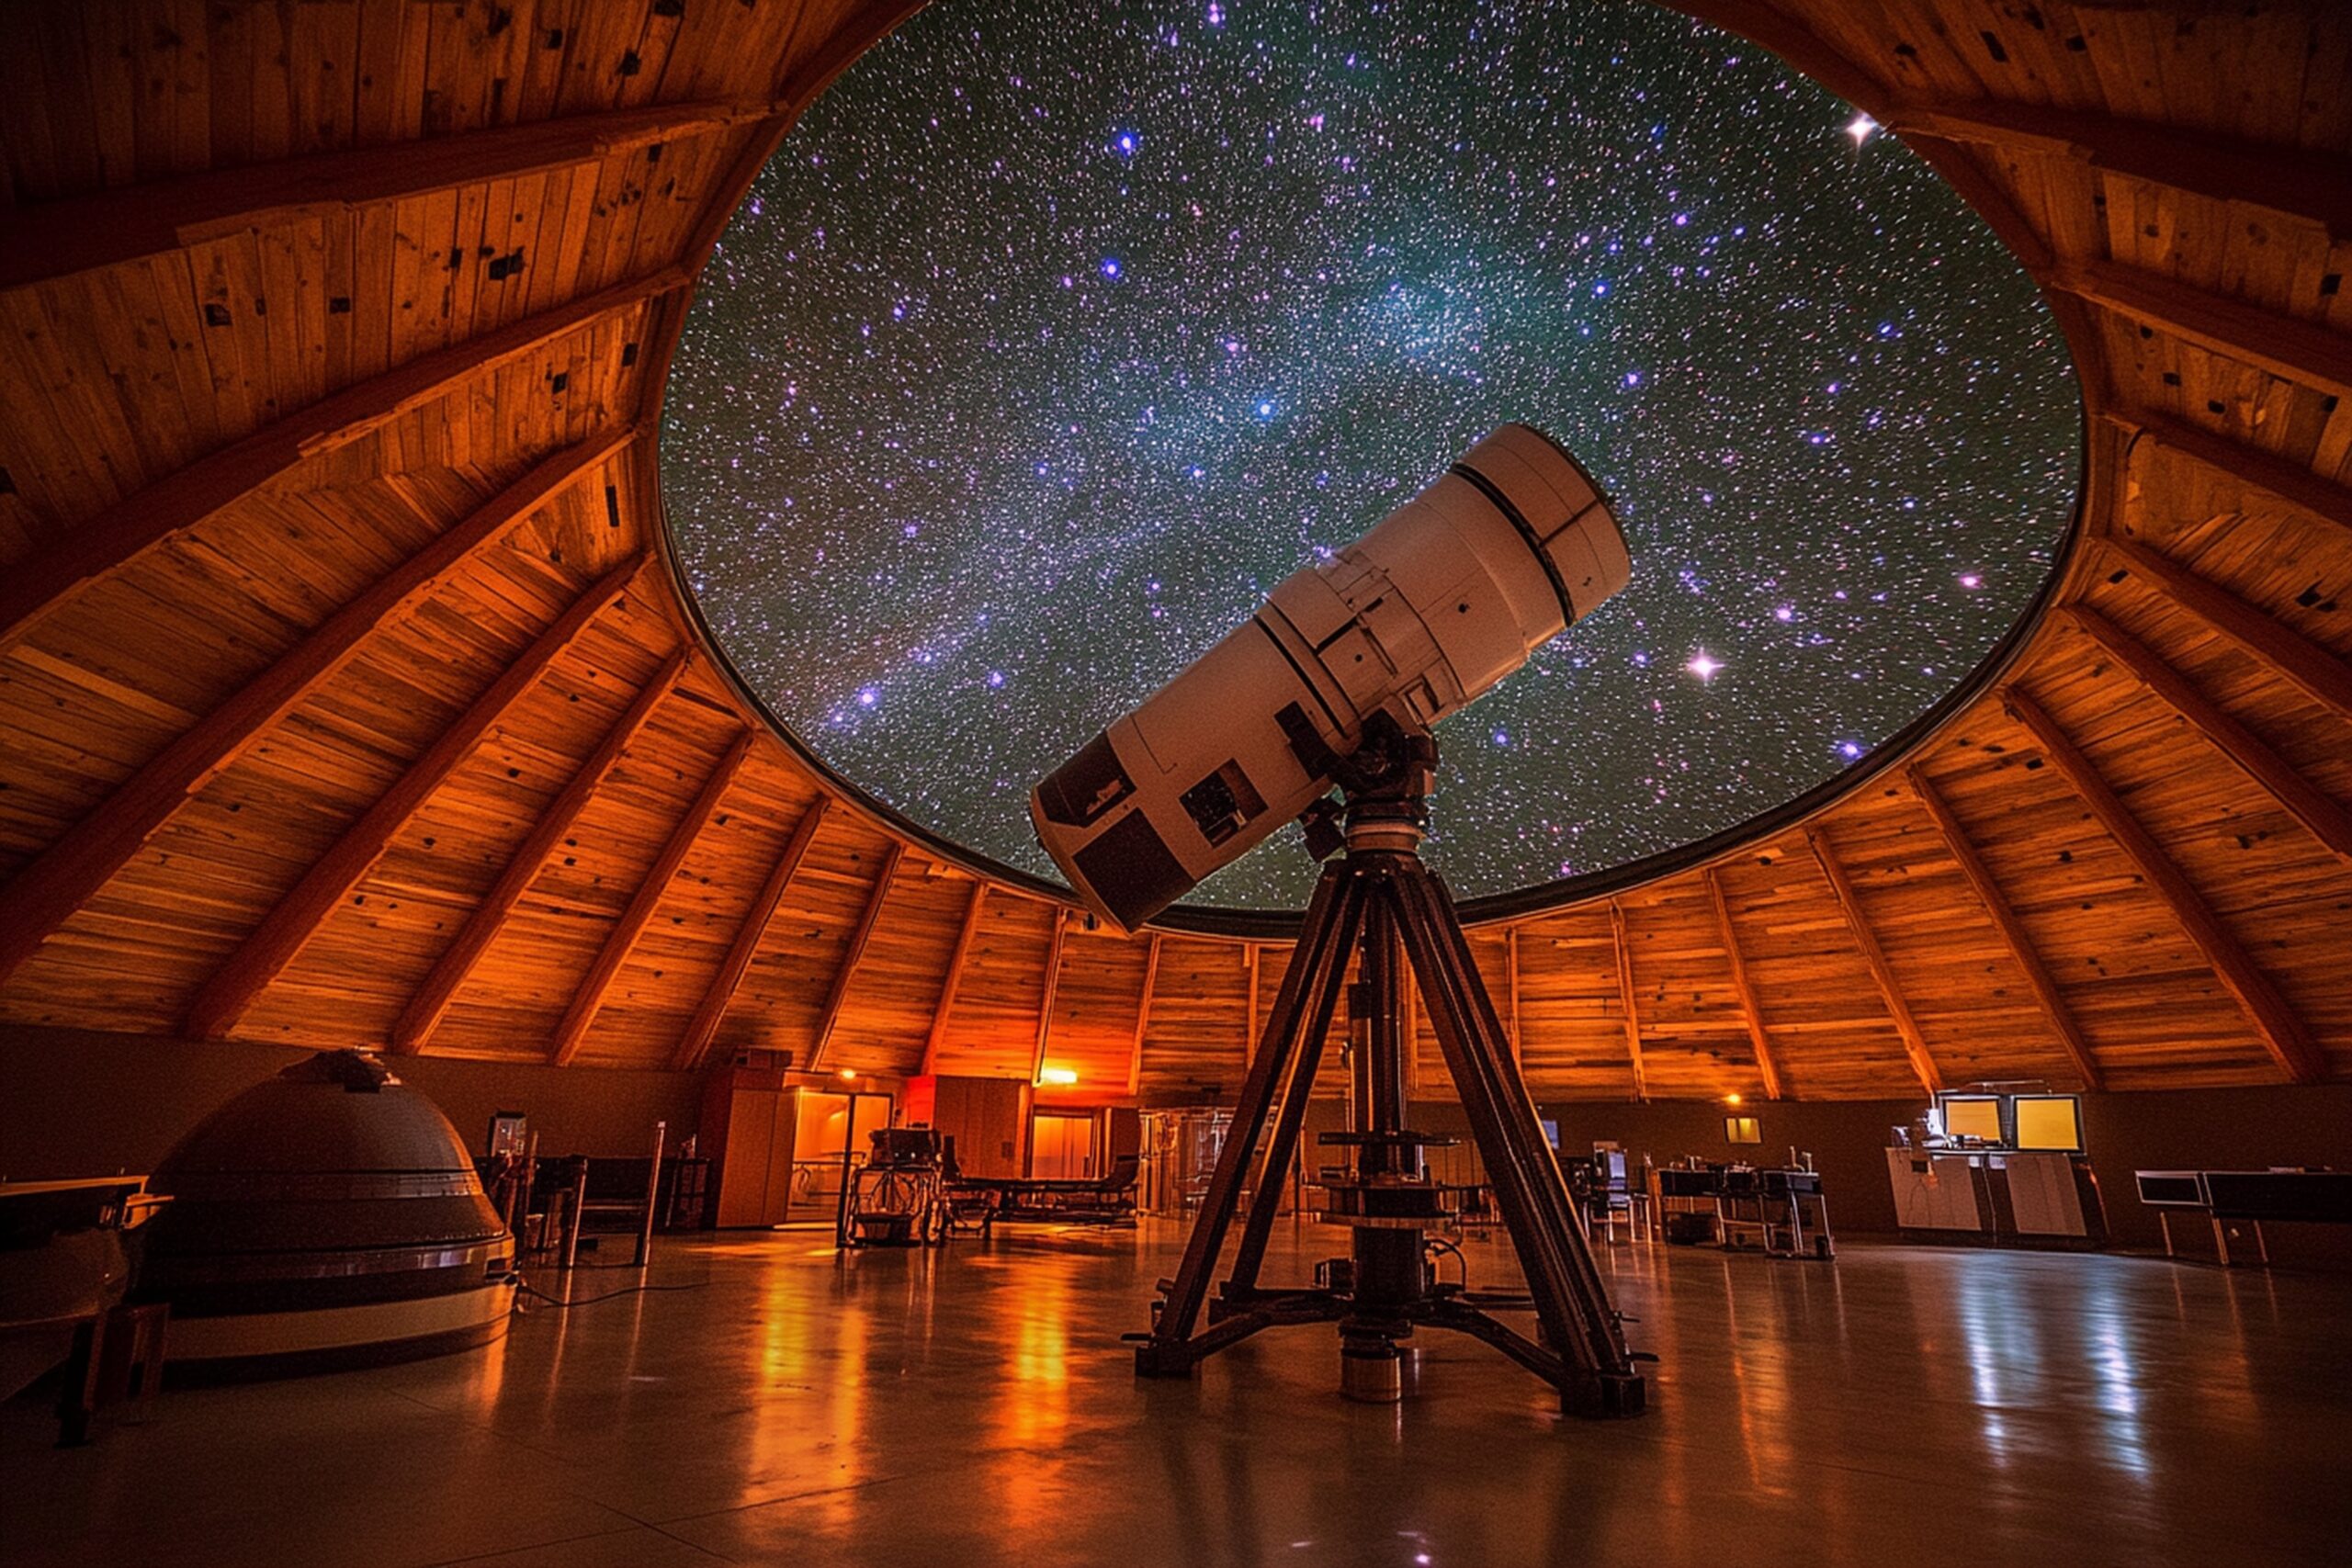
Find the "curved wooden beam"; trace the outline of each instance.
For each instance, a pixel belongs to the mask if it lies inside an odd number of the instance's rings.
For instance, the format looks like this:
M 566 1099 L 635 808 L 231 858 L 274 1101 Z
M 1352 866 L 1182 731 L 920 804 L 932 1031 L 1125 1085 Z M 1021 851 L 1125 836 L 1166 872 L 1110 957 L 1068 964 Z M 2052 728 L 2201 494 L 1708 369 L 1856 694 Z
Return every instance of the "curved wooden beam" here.
M 919 1066 L 918 1076 L 934 1075 L 967 961 L 980 924 L 989 888 L 987 881 L 976 878 L 945 972 Z
M 390 1045 L 397 1054 L 420 1052 L 513 911 L 573 829 L 575 823 L 689 666 L 691 651 L 683 645 L 662 666 L 540 816 L 527 836 L 509 857 L 498 879 L 474 908 L 455 939 L 442 953 L 394 1024 Z
M 2023 925 L 1947 803 L 1933 787 L 1921 766 L 1914 762 L 1905 772 L 1906 780 L 2020 969 L 2024 972 L 2045 1017 L 2089 1092 L 2103 1089 L 2103 1075 L 2092 1047 Z
M 1512 926 L 1504 931 L 1504 956 L 1508 1039 L 1514 1066 L 1523 1061 L 1521 1018 L 1521 984 L 1518 927 Z
M 2108 535 L 2098 539 L 2098 545 L 2158 589 L 2168 599 L 2347 721 L 2352 721 L 2352 668 L 2275 619 L 2192 570 L 2144 544 Z
M 2352 335 L 2110 261 L 2094 260 L 2064 265 L 2044 280 L 2051 288 L 2174 336 L 2211 353 L 2246 364 L 2284 379 L 2339 398 L 2352 395 Z
M 201 987 L 190 1007 L 187 1027 L 193 1039 L 227 1038 L 266 987 L 280 976 L 332 913 L 349 898 L 395 838 L 558 659 L 569 650 L 607 608 L 633 590 L 649 559 L 640 554 L 616 569 L 577 599 L 467 708 L 311 868 Z
M 1890 130 L 2007 151 L 2075 159 L 2095 169 L 2218 201 L 2248 203 L 2320 226 L 2336 242 L 2352 236 L 2352 181 L 2342 160 L 2300 147 L 2239 141 L 2161 122 L 2120 118 L 2014 100 L 1983 100 L 1896 107 L 1882 118 Z
M 2151 411 L 2132 410 L 2108 412 L 2102 418 L 2132 438 L 2131 455 L 2135 456 L 2143 448 L 2155 448 L 2184 457 L 2223 479 L 2257 489 L 2333 526 L 2352 532 L 2352 490 L 2275 454 Z
M 1848 931 L 1865 961 L 1883 1003 L 1895 1026 L 1912 1068 L 1924 1089 L 1932 1094 L 1945 1088 L 1940 1073 L 1928 1050 L 1920 1028 L 1899 987 L 1883 949 L 1866 919 L 1850 880 L 1826 837 L 1816 827 L 1807 826 L 1804 834 L 1839 908 Z
M 376 630 L 408 615 L 456 571 L 502 542 L 514 527 L 636 439 L 641 431 L 626 426 L 554 453 L 335 612 L 212 712 L 159 752 L 0 890 L 0 983 L 5 983 L 51 934 L 113 878 L 191 797 L 233 763 L 351 660 Z
M 2232 764 L 2256 783 L 2334 854 L 2352 863 L 2352 812 L 2321 791 L 2260 739 L 2199 692 L 2181 673 L 2096 610 L 2079 604 L 2065 605 L 2064 615 L 2119 664 L 2177 712 Z
M 1715 867 L 1703 868 L 1700 875 L 1710 896 L 1720 940 L 1725 951 L 1732 984 L 1768 1100 L 1783 1099 L 1781 1078 L 1763 1025 L 1760 1007 L 1739 945 L 1728 904 Z
M 42 618 L 143 551 L 207 521 L 304 462 L 361 439 L 406 412 L 571 333 L 629 312 L 648 300 L 690 282 L 685 271 L 673 265 L 416 358 L 335 394 L 204 457 L 63 531 L 45 547 L 0 574 L 0 653 L 13 646 Z
M 1144 969 L 1133 1025 L 1125 1093 L 1130 1097 L 1138 1096 L 1140 1089 L 1145 1042 L 1161 953 L 1162 935 L 1155 930 L 1148 934 Z
M 906 852 L 905 842 L 894 839 L 888 842 L 879 873 L 829 987 L 805 1070 L 819 1071 L 839 1021 L 852 982 L 865 953 L 889 892 L 893 877 Z
M 1614 897 L 1608 900 L 1621 1003 L 1623 1011 L 1623 1027 L 1631 1066 L 1634 1100 L 1647 1100 L 1645 1062 L 1641 1041 L 1627 925 L 1622 903 Z
M 2014 684 L 2002 691 L 2006 710 L 2032 734 L 2046 757 L 2075 790 L 2144 881 L 2166 907 L 2226 988 L 2235 997 L 2265 1050 L 2291 1082 L 2314 1083 L 2325 1078 L 2324 1059 L 2293 1010 L 2180 870 L 2048 713 Z
M 672 1056 L 672 1070 L 689 1071 L 699 1066 L 724 1018 L 726 1010 L 752 964 L 775 914 L 826 817 L 831 797 L 820 794 L 805 810 L 749 908 L 724 959 L 690 1019 Z
M 741 729 L 684 814 L 675 822 L 664 845 L 578 986 L 554 1036 L 549 1060 L 553 1066 L 566 1066 L 576 1057 L 626 963 L 694 847 L 741 772 L 755 739 L 754 730 Z
M 775 115 L 787 105 L 763 100 L 714 100 L 617 109 L 212 170 L 21 208 L 0 239 L 0 289 L 7 289 L 231 237 L 346 215 L 357 209 L 607 160 L 653 143 L 689 140 Z
M 1045 981 L 1033 1054 L 1031 1082 L 1033 1088 L 1042 1085 L 1046 1059 L 1051 1021 L 1060 980 L 1068 932 L 1071 922 L 1066 912 L 1057 908 L 1045 964 Z

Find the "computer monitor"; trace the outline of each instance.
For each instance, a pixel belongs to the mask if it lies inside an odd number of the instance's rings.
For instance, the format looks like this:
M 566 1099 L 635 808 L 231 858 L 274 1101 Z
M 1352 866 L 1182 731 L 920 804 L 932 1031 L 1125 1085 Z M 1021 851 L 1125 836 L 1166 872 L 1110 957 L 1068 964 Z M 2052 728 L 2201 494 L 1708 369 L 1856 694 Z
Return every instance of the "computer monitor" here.
M 2084 1153 L 2079 1098 L 2071 1094 L 2017 1095 L 2013 1100 L 2015 1124 L 2015 1146 L 2020 1150 Z
M 2005 1138 L 1999 1097 L 1994 1096 L 1972 1096 L 1950 1095 L 1941 1100 L 1944 1135 L 1950 1140 L 1971 1138 L 1988 1145 L 2001 1145 Z

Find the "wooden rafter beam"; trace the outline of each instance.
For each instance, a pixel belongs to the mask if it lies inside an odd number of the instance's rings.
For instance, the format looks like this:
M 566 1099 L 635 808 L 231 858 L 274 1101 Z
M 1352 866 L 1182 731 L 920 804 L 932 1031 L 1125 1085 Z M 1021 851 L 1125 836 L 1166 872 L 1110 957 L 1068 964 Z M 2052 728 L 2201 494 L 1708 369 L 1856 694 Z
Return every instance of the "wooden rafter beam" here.
M 1645 1072 L 1635 998 L 1635 988 L 1627 924 L 1622 903 L 1611 897 L 1609 907 L 1624 1034 L 1632 1074 L 1634 1100 L 1647 1100 Z
M 820 794 L 804 811 L 751 905 L 728 951 L 674 1048 L 671 1065 L 673 1071 L 690 1071 L 700 1066 L 723 1021 L 728 1009 L 755 959 L 774 916 L 826 817 L 831 797 Z
M 692 655 L 684 646 L 658 671 L 537 821 L 412 997 L 393 1026 L 390 1043 L 396 1054 L 419 1052 L 445 1017 L 450 1004 L 544 867 L 569 838 L 579 818 L 685 671 Z
M 1162 937 L 1157 931 L 1148 933 L 1144 968 L 1131 1035 L 1126 1094 L 1132 1098 L 1140 1092 L 1146 1033 L 1148 1030 L 1161 953 Z
M 1515 926 L 1504 932 L 1504 957 L 1508 1037 L 1513 1061 L 1516 1065 L 1523 1060 L 1519 931 Z
M 884 852 L 881 867 L 831 980 L 823 1003 L 807 1066 L 808 1071 L 819 1071 L 837 1028 L 854 977 L 864 959 L 906 849 L 903 841 L 891 840 Z
M 2024 972 L 2044 1015 L 2079 1076 L 2086 1089 L 2094 1092 L 2103 1089 L 2103 1075 L 2091 1045 L 2022 923 L 1960 822 L 1918 764 L 1908 767 L 1905 778 L 2019 968 Z
M 2352 863 L 2352 812 L 2320 790 L 2275 750 L 2190 683 L 2180 672 L 2095 609 L 2079 604 L 2065 605 L 2064 614 L 2104 651 L 2173 709 L 2240 771 L 2251 778 L 2334 854 Z
M 2324 1059 L 2297 1014 L 2190 882 L 2060 726 L 2020 687 L 2011 684 L 2001 693 L 2006 710 L 2031 733 L 2043 753 L 2087 807 L 2149 887 L 2155 893 L 2240 1005 L 2264 1048 L 2292 1082 L 2320 1082 L 2325 1076 Z
M 2185 341 L 2211 353 L 2244 363 L 2291 382 L 2339 398 L 2352 396 L 2352 335 L 2114 262 L 2094 260 L 2059 266 L 2045 279 L 2049 287 Z
M 2071 158 L 2098 170 L 2216 200 L 2245 202 L 2323 226 L 2334 240 L 2352 239 L 2352 183 L 2342 159 L 2296 147 L 2239 141 L 2179 126 L 2079 112 L 2016 100 L 1980 100 L 1894 108 L 1884 117 L 1888 130 L 1999 150 Z
M 654 143 L 687 141 L 772 117 L 788 106 L 765 100 L 717 100 L 617 109 L 192 174 L 24 208 L 0 239 L 0 290 L 244 234 L 346 216 L 359 209 L 612 159 Z
M 1067 939 L 1071 921 L 1068 911 L 1056 908 L 1048 949 L 1044 966 L 1044 982 L 1033 1053 L 1031 1085 L 1035 1087 L 1042 1085 L 1046 1061 L 1051 1025 L 1062 971 Z
M 615 318 L 690 281 L 684 270 L 671 266 L 428 354 L 336 393 L 200 458 L 74 525 L 0 577 L 0 653 L 12 647 L 40 620 L 94 582 L 151 547 L 199 525 L 306 461 L 359 440 L 408 412 L 580 330 Z
M 1243 962 L 1247 976 L 1246 999 L 1242 1031 L 1242 1047 L 1245 1065 L 1253 1060 L 1258 1047 L 1261 968 L 1261 949 L 1255 942 L 1244 944 Z
M 641 555 L 630 558 L 575 599 L 408 768 L 310 869 L 199 989 L 190 1008 L 186 1028 L 193 1038 L 225 1039 L 338 907 L 348 899 L 400 832 L 560 658 L 568 651 L 606 609 L 635 589 L 650 558 Z
M 622 970 L 684 864 L 742 771 L 756 739 L 753 729 L 740 729 L 685 812 L 677 819 L 658 855 L 580 982 L 555 1032 L 548 1059 L 557 1066 L 569 1065 L 579 1054 Z
M 2352 490 L 2273 453 L 2154 412 L 2137 410 L 2105 413 L 2107 421 L 2133 438 L 2132 456 L 2146 448 L 2159 449 L 2184 457 L 2219 477 L 2256 488 L 2337 528 L 2352 531 Z
M 1804 834 L 1839 908 L 1849 932 L 1863 957 L 1885 1007 L 1895 1026 L 1914 1072 L 1924 1089 L 1932 1094 L 1945 1088 L 1940 1073 L 1928 1049 L 1924 1035 L 1899 987 L 1886 956 L 1862 910 L 1851 881 L 1825 836 L 1816 828 L 1807 827 Z
M 514 527 L 581 478 L 597 469 L 640 433 L 626 426 L 553 454 L 340 608 L 217 708 L 170 743 L 0 890 L 0 983 L 15 973 L 50 935 L 113 878 L 191 797 L 235 761 L 351 660 L 375 631 L 403 619 L 449 577 L 503 540 Z
M 1776 1059 L 1764 1027 L 1761 1009 L 1738 940 L 1718 870 L 1709 866 L 1700 874 L 1709 894 L 1720 941 L 1725 952 L 1732 984 L 1767 1098 L 1777 1100 L 1783 1097 L 1782 1084 Z
M 2199 619 L 2347 721 L 2352 721 L 2352 667 L 2195 571 L 2146 545 L 2107 535 L 2097 542 L 2117 560 L 2140 575 L 2179 607 Z
M 917 1074 L 931 1075 L 937 1072 L 940 1055 L 946 1038 L 965 965 L 978 931 L 989 889 L 986 881 L 975 879 L 954 948 L 947 962 L 941 992 L 938 997 Z

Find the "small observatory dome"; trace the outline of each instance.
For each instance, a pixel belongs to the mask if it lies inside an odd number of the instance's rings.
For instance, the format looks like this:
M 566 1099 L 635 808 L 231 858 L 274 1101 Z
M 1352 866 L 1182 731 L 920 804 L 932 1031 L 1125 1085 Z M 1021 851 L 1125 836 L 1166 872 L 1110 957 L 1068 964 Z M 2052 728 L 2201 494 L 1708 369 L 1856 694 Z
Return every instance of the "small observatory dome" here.
M 430 1356 L 486 1343 L 504 1332 L 513 1300 L 513 1239 L 485 1195 L 466 1147 L 444 1113 L 370 1053 L 344 1049 L 317 1055 L 240 1093 L 192 1130 L 157 1167 L 149 1187 L 174 1199 L 149 1231 L 140 1293 L 170 1302 L 173 1366 L 284 1373 Z

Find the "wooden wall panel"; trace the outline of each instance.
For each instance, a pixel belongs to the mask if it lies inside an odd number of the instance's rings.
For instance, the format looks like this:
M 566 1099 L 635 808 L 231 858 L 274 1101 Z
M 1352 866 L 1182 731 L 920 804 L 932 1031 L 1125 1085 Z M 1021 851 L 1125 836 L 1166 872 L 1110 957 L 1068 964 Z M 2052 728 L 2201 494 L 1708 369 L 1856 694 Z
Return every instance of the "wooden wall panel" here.
M 1147 1031 L 1142 1091 L 1147 1099 L 1191 1099 L 1215 1091 L 1229 1097 L 1238 1091 L 1246 1070 L 1241 1020 L 1247 998 L 1248 976 L 1240 944 L 1169 935 L 1163 942 L 1155 1001 Z
M 885 912 L 872 936 L 827 1054 L 827 1065 L 884 1074 L 911 1074 L 919 1068 L 944 976 L 970 895 L 972 880 L 941 863 L 910 855 L 899 872 Z

